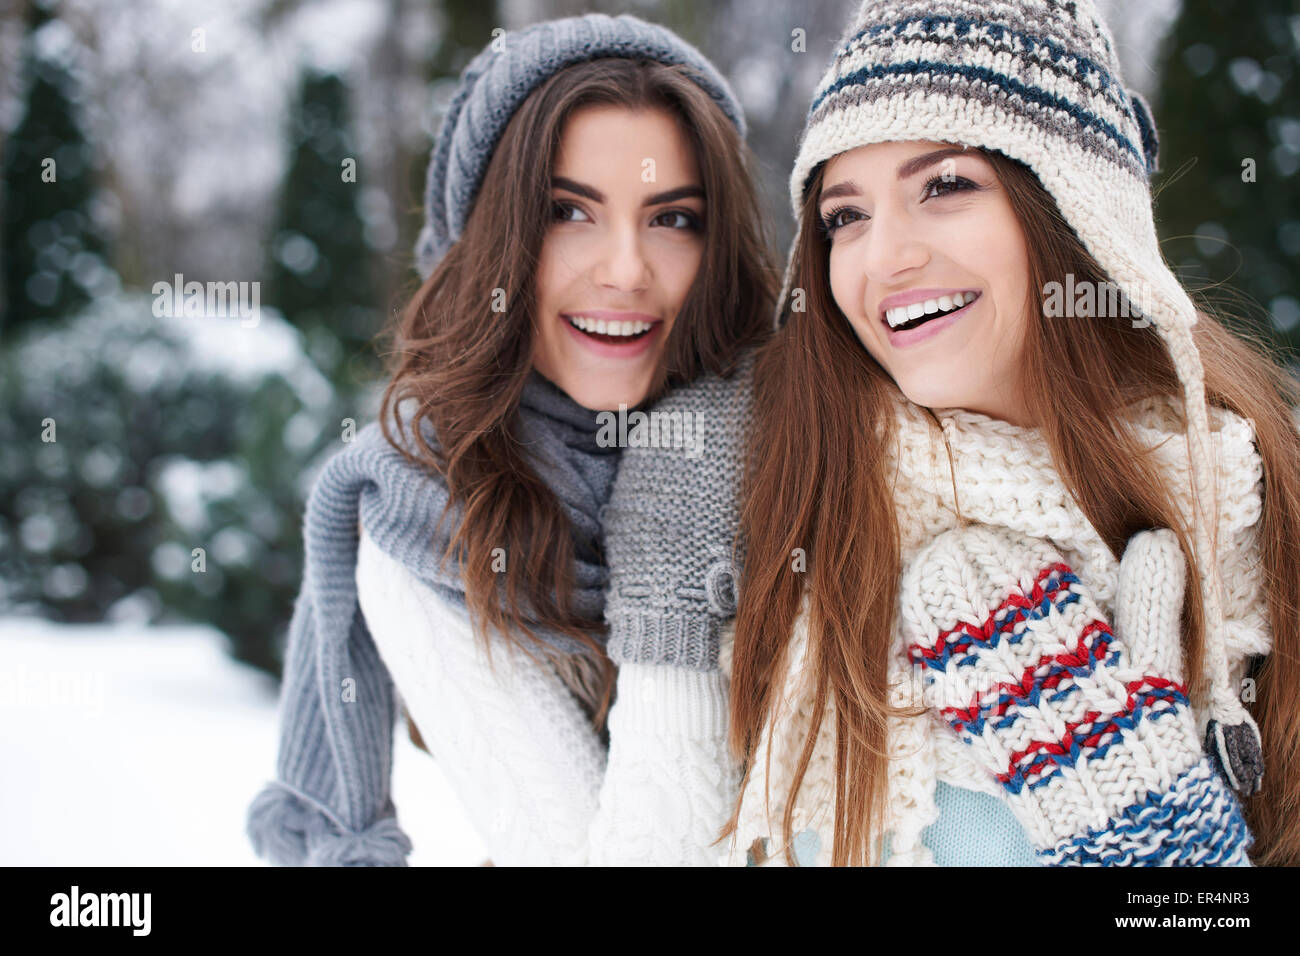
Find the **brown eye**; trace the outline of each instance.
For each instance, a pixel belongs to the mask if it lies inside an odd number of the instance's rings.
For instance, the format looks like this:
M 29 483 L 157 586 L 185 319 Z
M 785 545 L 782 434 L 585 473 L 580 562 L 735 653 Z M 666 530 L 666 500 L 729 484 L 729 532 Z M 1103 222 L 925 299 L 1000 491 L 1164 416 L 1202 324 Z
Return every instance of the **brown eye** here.
M 579 207 L 572 203 L 556 201 L 552 205 L 552 215 L 553 221 L 562 222 L 570 222 L 587 221 L 587 217 Z
M 856 221 L 865 220 L 867 217 L 859 211 L 848 207 L 842 207 L 831 210 L 822 217 L 822 225 L 823 231 L 827 236 L 832 235 L 839 229 Z
M 948 179 L 937 177 L 927 182 L 923 199 L 937 198 L 957 192 L 977 188 L 976 184 L 967 179 L 960 177 Z
M 654 223 L 667 226 L 676 229 L 685 229 L 693 231 L 699 231 L 701 227 L 699 219 L 692 213 L 682 210 L 669 210 L 657 215 L 653 221 Z

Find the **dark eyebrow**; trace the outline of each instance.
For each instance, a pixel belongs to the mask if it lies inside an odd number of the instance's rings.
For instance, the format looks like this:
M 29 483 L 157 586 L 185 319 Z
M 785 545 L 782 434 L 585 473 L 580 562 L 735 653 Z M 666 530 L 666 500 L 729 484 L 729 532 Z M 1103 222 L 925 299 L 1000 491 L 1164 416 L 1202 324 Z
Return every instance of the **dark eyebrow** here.
M 685 198 L 705 198 L 705 192 L 701 186 L 692 184 L 676 188 L 650 196 L 643 201 L 643 206 L 659 205 Z M 552 188 L 561 188 L 599 203 L 604 203 L 606 199 L 605 195 L 594 188 L 564 177 L 552 177 Z
M 643 207 L 668 203 L 685 198 L 698 198 L 702 200 L 706 197 L 702 186 L 692 184 L 680 187 L 650 196 L 643 203 Z
M 552 178 L 552 188 L 561 188 L 599 203 L 604 203 L 606 198 L 603 193 L 593 188 L 564 177 L 557 177 Z
M 829 199 L 837 198 L 841 196 L 856 196 L 861 194 L 856 184 L 851 180 L 847 180 L 829 187 L 825 189 L 820 193 L 818 201 L 819 205 Z
M 897 179 L 902 180 L 909 178 L 927 167 L 953 155 L 969 154 L 969 150 L 963 147 L 954 146 L 940 149 L 914 157 L 901 164 L 897 171 Z

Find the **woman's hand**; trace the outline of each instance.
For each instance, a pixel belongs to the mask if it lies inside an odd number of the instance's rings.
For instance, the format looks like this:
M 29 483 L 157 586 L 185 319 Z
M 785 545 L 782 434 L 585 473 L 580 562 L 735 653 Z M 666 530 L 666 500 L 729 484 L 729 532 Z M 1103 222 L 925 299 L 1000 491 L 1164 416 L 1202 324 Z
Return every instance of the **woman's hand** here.
M 1180 618 L 1185 582 L 1184 560 L 1174 534 L 1164 529 L 1139 533 L 1129 542 L 1121 563 L 1115 634 L 1084 584 L 1047 542 L 988 527 L 973 526 L 945 533 L 920 552 L 904 572 L 901 591 L 902 626 L 912 661 L 924 674 L 926 701 L 970 748 L 978 763 L 999 781 L 1014 812 L 1048 865 L 1248 865 L 1245 854 L 1252 840 L 1235 796 L 1201 750 L 1182 675 Z
M 707 373 L 691 384 L 670 391 L 649 412 L 664 421 L 683 425 L 682 434 L 692 439 L 688 447 L 629 447 L 624 449 L 609 501 L 602 515 L 609 578 L 605 614 L 609 627 L 609 656 L 616 662 L 668 664 L 704 671 L 717 670 L 722 628 L 736 614 L 738 573 L 732 549 L 739 530 L 739 487 L 743 458 L 743 425 L 749 419 L 752 385 L 753 353 L 743 356 L 729 379 Z

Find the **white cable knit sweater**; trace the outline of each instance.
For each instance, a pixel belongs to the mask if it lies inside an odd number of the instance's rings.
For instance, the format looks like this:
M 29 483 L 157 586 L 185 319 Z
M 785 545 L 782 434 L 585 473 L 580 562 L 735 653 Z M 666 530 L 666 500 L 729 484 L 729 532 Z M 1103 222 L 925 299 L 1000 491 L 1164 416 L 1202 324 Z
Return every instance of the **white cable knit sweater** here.
M 1050 540 L 1092 592 L 1104 613 L 1112 616 L 1120 566 L 1069 495 L 1038 432 L 965 411 L 941 412 L 942 437 L 923 410 L 898 397 L 898 436 L 889 464 L 897 469 L 896 500 L 904 563 L 938 535 L 958 525 L 953 478 L 964 518 Z M 1269 653 L 1271 645 L 1255 529 L 1262 510 L 1262 467 L 1250 422 L 1216 408 L 1210 414 L 1218 460 L 1221 551 L 1229 674 L 1239 688 L 1250 656 Z M 886 825 L 891 853 L 885 865 L 933 865 L 932 853 L 921 841 L 922 830 L 938 818 L 934 797 L 936 780 L 1003 798 L 1002 788 L 973 762 L 965 746 L 932 712 L 917 720 L 891 720 L 888 747 L 895 761 L 890 771 Z M 737 832 L 729 847 L 729 864 L 744 865 L 753 841 L 764 839 L 768 865 L 782 865 L 781 823 L 787 790 L 811 719 L 811 698 L 802 681 L 807 650 L 807 598 L 795 622 L 780 715 L 763 730 L 746 790 Z M 830 865 L 832 844 L 834 710 L 829 702 L 794 813 L 794 839 L 807 830 L 817 865 Z M 1170 401 L 1152 400 L 1132 406 L 1140 437 L 1154 448 L 1162 475 L 1181 493 L 1180 508 L 1190 518 L 1190 479 L 1185 442 Z M 897 629 L 889 676 L 896 704 L 921 704 L 921 691 Z M 770 811 L 765 813 L 763 768 L 771 751 Z M 1197 708 L 1198 732 L 1203 739 L 1208 716 Z M 724 646 L 724 669 L 730 674 L 730 647 Z
M 465 617 L 379 547 L 362 528 L 356 574 L 359 603 L 378 650 L 427 747 L 439 763 L 498 865 L 719 865 L 722 846 L 711 846 L 732 808 L 738 789 L 738 771 L 726 753 L 727 681 L 725 675 L 656 664 L 624 664 L 619 672 L 616 699 L 609 716 L 609 754 L 576 700 L 552 666 L 503 647 L 493 649 L 491 668 Z

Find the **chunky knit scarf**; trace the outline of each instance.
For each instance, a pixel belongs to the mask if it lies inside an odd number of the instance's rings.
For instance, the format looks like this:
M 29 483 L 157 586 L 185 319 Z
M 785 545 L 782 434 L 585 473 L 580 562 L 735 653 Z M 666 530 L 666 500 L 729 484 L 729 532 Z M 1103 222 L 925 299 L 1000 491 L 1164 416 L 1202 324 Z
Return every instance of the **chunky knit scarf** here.
M 1055 468 L 1040 433 L 967 411 L 940 412 L 940 430 L 923 410 L 899 397 L 897 404 L 898 429 L 888 472 L 897 475 L 895 496 L 904 564 L 935 537 L 959 525 L 959 518 L 1048 541 L 1064 556 L 1106 615 L 1114 614 L 1120 564 L 1078 507 Z M 1262 512 L 1262 467 L 1249 421 L 1215 408 L 1210 413 L 1219 471 L 1223 543 L 1221 571 L 1225 585 L 1225 660 L 1210 671 L 1228 673 L 1232 692 L 1240 686 L 1251 656 L 1268 653 L 1271 643 L 1255 527 Z M 890 835 L 889 865 L 929 865 L 934 861 L 920 834 L 939 816 L 934 799 L 936 780 L 1005 798 L 1002 790 L 936 714 L 890 721 L 888 746 L 891 756 L 886 827 Z M 809 637 L 806 599 L 794 626 L 779 715 L 763 731 L 746 788 L 731 863 L 744 866 L 746 850 L 758 839 L 769 842 L 771 861 L 779 863 L 785 798 L 811 719 L 813 699 L 805 679 Z M 834 706 L 829 703 L 796 807 L 794 837 L 819 847 L 815 865 L 830 865 L 834 795 Z M 1174 401 L 1152 400 L 1132 407 L 1138 436 L 1153 452 L 1157 466 L 1189 518 L 1191 479 Z M 895 705 L 923 706 L 922 690 L 898 628 L 888 674 Z M 1210 714 L 1200 703 L 1193 710 L 1203 736 Z M 771 781 L 760 772 L 771 751 Z M 771 810 L 764 814 L 765 788 L 770 786 Z M 729 665 L 729 647 L 724 645 L 723 665 Z

